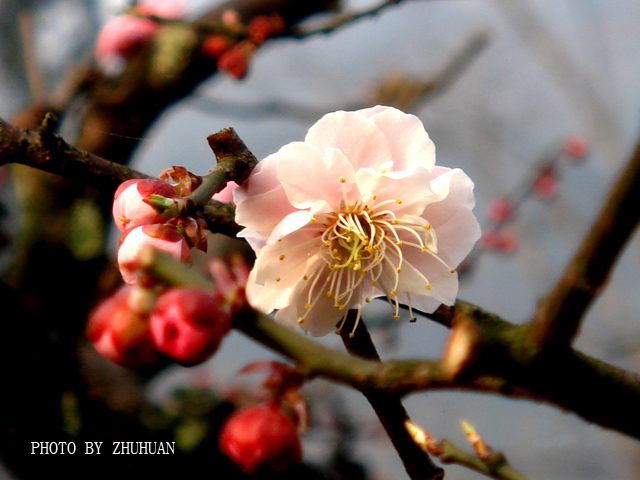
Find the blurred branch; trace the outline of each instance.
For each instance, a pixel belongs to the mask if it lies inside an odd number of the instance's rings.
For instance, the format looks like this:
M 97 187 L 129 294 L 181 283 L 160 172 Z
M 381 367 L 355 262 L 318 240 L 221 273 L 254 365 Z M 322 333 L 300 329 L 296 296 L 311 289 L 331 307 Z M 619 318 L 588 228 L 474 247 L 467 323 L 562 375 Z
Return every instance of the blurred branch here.
M 33 43 L 33 24 L 30 13 L 25 9 L 21 9 L 17 18 L 21 36 L 23 61 L 32 98 L 33 104 L 44 104 L 46 100 L 47 96 L 46 86 L 40 69 L 37 60 Z
M 375 16 L 387 8 L 399 4 L 404 0 L 386 0 L 379 4 L 368 9 L 358 12 L 344 12 L 337 15 L 328 22 L 322 27 L 305 31 L 302 27 L 295 27 L 290 30 L 290 35 L 295 38 L 301 39 L 320 34 L 329 34 L 344 26 L 369 16 Z
M 369 100 L 355 100 L 346 104 L 342 103 L 338 105 L 321 107 L 306 106 L 281 99 L 277 99 L 244 104 L 232 101 L 207 97 L 197 97 L 191 105 L 199 110 L 210 111 L 223 115 L 254 119 L 278 115 L 313 122 L 328 112 L 338 110 L 356 110 L 378 104 L 394 106 L 405 111 L 415 111 L 418 106 L 437 97 L 453 84 L 486 47 L 489 42 L 489 34 L 481 31 L 472 35 L 461 49 L 453 54 L 437 73 L 424 78 L 419 78 L 402 74 L 390 74 L 379 80 Z
M 567 266 L 555 287 L 539 301 L 538 306 L 530 325 L 530 332 L 535 343 L 543 350 L 551 350 L 568 347 L 578 332 L 583 315 L 606 283 L 609 275 L 622 250 L 640 221 L 640 140 L 626 166 L 604 200 L 602 207 L 582 243 Z

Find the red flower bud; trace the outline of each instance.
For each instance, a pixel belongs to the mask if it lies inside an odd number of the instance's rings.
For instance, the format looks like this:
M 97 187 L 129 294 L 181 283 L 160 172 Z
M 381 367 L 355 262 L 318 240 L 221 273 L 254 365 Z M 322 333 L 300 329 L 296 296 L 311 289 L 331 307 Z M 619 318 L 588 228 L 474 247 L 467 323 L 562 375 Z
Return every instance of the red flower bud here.
M 150 317 L 150 325 L 152 338 L 158 350 L 168 355 L 183 365 L 195 365 L 208 359 L 218 348 L 225 335 L 229 332 L 231 325 L 231 315 L 221 295 L 210 294 L 201 290 L 182 287 L 175 287 L 164 292 L 158 299 Z
M 248 70 L 248 55 L 243 48 L 236 46 L 226 51 L 218 58 L 217 67 L 222 71 L 226 72 L 236 79 L 240 79 L 244 77 Z
M 149 329 L 148 313 L 153 302 L 153 295 L 143 290 L 130 286 L 123 286 L 113 295 L 109 297 L 97 306 L 90 314 L 86 329 L 88 338 L 99 353 L 114 362 L 127 367 L 135 367 L 151 365 L 157 362 L 160 357 L 152 341 Z
M 260 15 L 251 19 L 248 25 L 248 30 L 250 38 L 257 44 L 261 43 L 268 37 L 282 32 L 285 27 L 284 19 L 278 14 L 276 13 L 269 16 L 265 15 Z
M 300 440 L 294 422 L 282 412 L 276 404 L 271 403 L 251 406 L 231 415 L 224 424 L 219 439 L 219 446 L 221 451 L 232 459 L 241 470 L 248 474 L 253 474 L 259 472 L 277 472 L 301 461 L 302 451 Z
M 213 58 L 217 58 L 232 47 L 233 43 L 227 36 L 220 34 L 212 34 L 205 39 L 203 43 L 201 48 L 203 53 L 209 57 Z
M 160 180 L 154 179 L 134 179 L 123 182 L 115 192 L 112 211 L 114 220 L 119 230 L 124 231 L 127 229 L 146 224 L 162 223 L 168 219 L 158 214 L 152 206 L 145 202 L 153 195 L 160 195 L 169 198 L 175 198 L 176 194 L 175 189 L 169 184 Z

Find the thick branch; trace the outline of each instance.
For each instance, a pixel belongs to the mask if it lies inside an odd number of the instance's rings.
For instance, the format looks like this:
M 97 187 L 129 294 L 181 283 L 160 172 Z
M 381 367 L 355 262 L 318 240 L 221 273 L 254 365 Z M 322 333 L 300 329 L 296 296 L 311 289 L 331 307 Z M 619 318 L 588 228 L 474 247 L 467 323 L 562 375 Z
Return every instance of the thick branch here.
M 582 317 L 607 281 L 608 276 L 622 250 L 640 220 L 640 143 L 638 143 L 627 165 L 611 189 L 601 209 L 586 236 L 556 285 L 540 302 L 530 325 L 533 338 L 538 345 L 546 349 L 563 348 L 569 346 L 579 329 Z
M 0 165 L 11 163 L 18 163 L 51 173 L 59 175 L 105 192 L 114 191 L 121 182 L 133 178 L 146 178 L 147 176 L 130 168 L 114 163 L 71 146 L 53 132 L 55 128 L 55 119 L 49 114 L 38 131 L 23 130 L 12 125 L 0 118 Z
M 637 406 L 640 401 L 640 376 L 573 350 L 563 351 L 542 358 L 538 357 L 528 335 L 526 326 L 512 324 L 471 304 L 460 303 L 446 309 L 444 316 L 450 318 L 453 333 L 467 330 L 469 334 L 458 337 L 467 353 L 457 364 L 457 369 L 452 368 L 446 355 L 442 362 L 430 359 L 373 361 L 346 354 L 324 346 L 303 335 L 264 316 L 248 315 L 236 321 L 235 327 L 257 341 L 296 362 L 301 370 L 310 377 L 321 377 L 347 385 L 363 392 L 377 391 L 401 396 L 428 390 L 464 390 L 490 393 L 548 403 L 565 410 L 575 412 L 586 420 L 640 439 L 640 418 L 637 414 Z M 190 284 L 198 287 L 211 288 L 211 284 L 184 265 L 165 255 L 155 253 L 147 258 L 146 265 L 156 276 L 170 283 Z

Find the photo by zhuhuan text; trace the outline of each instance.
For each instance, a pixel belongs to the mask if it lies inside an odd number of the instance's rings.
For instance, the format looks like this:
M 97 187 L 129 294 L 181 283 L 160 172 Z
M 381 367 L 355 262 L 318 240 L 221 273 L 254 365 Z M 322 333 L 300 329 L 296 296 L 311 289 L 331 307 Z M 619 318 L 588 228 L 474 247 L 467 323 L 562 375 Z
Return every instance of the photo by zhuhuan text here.
M 110 455 L 168 455 L 175 454 L 175 442 L 163 441 L 115 441 L 111 442 L 93 441 L 78 442 L 70 441 L 31 441 L 31 455 L 72 455 L 76 454 L 95 455 L 105 454 Z

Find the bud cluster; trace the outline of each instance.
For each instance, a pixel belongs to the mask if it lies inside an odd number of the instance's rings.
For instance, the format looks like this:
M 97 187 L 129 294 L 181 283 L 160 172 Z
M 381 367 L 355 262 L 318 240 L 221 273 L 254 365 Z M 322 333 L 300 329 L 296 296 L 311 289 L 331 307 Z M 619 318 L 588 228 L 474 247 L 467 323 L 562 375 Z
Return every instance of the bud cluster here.
M 138 266 L 141 252 L 150 246 L 169 254 L 176 259 L 188 264 L 192 262 L 191 248 L 207 251 L 206 225 L 201 215 L 187 211 L 186 202 L 183 196 L 191 193 L 200 180 L 184 169 L 173 167 L 160 175 L 165 181 L 157 179 L 134 179 L 123 182 L 115 192 L 112 213 L 116 225 L 122 233 L 118 250 L 118 264 L 124 280 L 128 285 L 147 281 Z M 167 182 L 171 179 L 178 181 L 173 185 Z
M 118 265 L 126 285 L 102 302 L 90 315 L 87 330 L 88 337 L 98 352 L 117 363 L 129 367 L 148 366 L 168 357 L 183 365 L 195 365 L 208 359 L 218 348 L 223 337 L 230 331 L 233 316 L 247 307 L 245 291 L 250 268 L 240 256 L 232 257 L 230 266 L 219 259 L 212 260 L 209 267 L 214 286 L 211 291 L 182 287 L 167 288 L 150 275 L 141 265 L 142 252 L 151 247 L 164 252 L 177 260 L 190 264 L 192 260 L 191 248 L 207 251 L 207 230 L 201 215 L 189 207 L 188 197 L 201 183 L 201 179 L 181 167 L 172 167 L 162 172 L 159 179 L 134 179 L 123 182 L 115 192 L 113 206 L 113 216 L 117 227 L 122 232 L 118 252 Z
M 204 55 L 216 60 L 218 69 L 225 72 L 235 78 L 240 79 L 244 77 L 248 70 L 248 62 L 257 46 L 264 42 L 267 38 L 281 33 L 285 28 L 285 22 L 277 12 L 270 15 L 260 15 L 252 18 L 246 25 L 235 10 L 226 10 L 222 16 L 223 29 L 218 33 L 214 33 L 207 36 L 202 43 L 201 50 Z
M 240 311 L 246 308 L 245 289 L 250 267 L 239 257 L 233 257 L 230 268 L 220 260 L 212 261 L 212 272 L 214 287 L 211 291 L 179 286 L 167 288 L 156 287 L 150 288 L 139 285 L 125 285 L 98 305 L 90 315 L 87 327 L 87 336 L 98 352 L 114 362 L 127 367 L 153 366 L 167 357 L 186 367 L 204 362 L 215 353 L 232 326 L 232 319 Z

